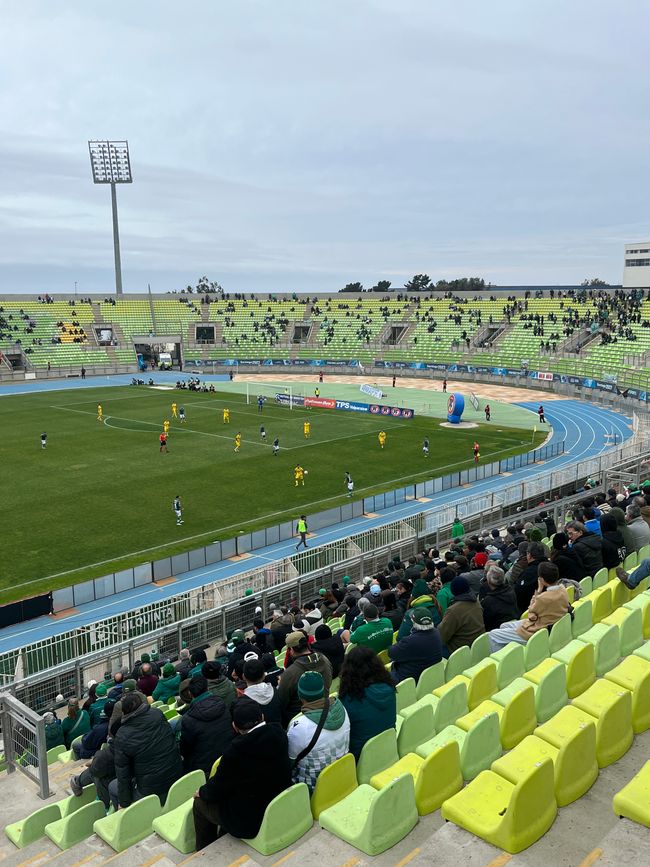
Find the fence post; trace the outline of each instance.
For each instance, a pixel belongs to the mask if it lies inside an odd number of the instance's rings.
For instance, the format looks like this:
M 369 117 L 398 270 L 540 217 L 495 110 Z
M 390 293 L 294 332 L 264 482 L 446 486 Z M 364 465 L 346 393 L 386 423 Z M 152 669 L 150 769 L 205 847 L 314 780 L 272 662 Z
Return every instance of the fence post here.
M 37 753 L 38 773 L 39 797 L 46 800 L 51 794 L 49 787 L 49 780 L 44 717 L 41 717 L 36 723 L 36 739 Z
M 11 717 L 8 707 L 0 693 L 0 716 L 2 728 L 3 742 L 6 764 L 7 762 L 7 774 L 15 772 L 14 740 L 11 722 Z

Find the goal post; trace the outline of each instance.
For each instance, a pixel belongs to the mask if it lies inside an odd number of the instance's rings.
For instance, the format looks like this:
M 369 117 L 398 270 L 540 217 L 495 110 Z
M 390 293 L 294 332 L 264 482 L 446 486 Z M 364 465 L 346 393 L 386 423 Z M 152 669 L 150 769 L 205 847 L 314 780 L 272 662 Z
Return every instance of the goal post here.
M 246 403 L 249 405 L 255 405 L 261 396 L 264 400 L 274 404 L 275 403 L 277 394 L 289 394 L 289 405 L 290 409 L 294 408 L 293 398 L 296 393 L 295 387 L 286 383 L 266 383 L 246 382 Z

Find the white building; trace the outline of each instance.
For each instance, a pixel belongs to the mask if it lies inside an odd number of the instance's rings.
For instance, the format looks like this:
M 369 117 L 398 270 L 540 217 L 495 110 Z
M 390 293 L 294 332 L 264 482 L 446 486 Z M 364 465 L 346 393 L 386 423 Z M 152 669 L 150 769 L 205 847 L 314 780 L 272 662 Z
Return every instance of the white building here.
M 650 288 L 650 241 L 625 244 L 625 256 L 623 278 L 623 288 Z

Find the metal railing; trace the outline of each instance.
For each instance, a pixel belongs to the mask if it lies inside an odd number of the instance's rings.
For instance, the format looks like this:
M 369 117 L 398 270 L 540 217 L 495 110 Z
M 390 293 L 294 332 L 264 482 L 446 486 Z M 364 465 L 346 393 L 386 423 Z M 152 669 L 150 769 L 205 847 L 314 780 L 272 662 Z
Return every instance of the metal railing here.
M 44 799 L 50 797 L 45 726 L 44 719 L 37 713 L 9 692 L 3 691 L 0 695 L 0 721 L 7 772 L 12 773 L 18 770 L 37 784 L 39 789 L 39 796 Z

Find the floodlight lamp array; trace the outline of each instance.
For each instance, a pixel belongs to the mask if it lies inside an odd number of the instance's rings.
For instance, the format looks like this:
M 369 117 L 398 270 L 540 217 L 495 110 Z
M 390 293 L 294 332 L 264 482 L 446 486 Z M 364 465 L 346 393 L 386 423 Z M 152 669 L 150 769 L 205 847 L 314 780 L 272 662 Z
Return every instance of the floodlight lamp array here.
M 102 183 L 112 184 L 123 183 L 132 183 L 133 180 L 131 170 L 128 145 L 128 141 L 92 140 L 88 142 L 93 180 L 95 184 Z

